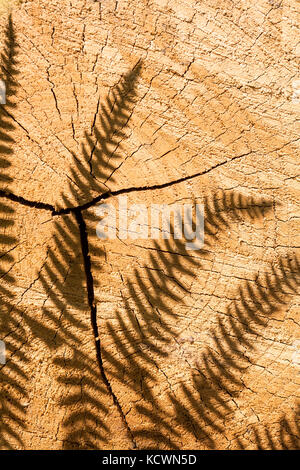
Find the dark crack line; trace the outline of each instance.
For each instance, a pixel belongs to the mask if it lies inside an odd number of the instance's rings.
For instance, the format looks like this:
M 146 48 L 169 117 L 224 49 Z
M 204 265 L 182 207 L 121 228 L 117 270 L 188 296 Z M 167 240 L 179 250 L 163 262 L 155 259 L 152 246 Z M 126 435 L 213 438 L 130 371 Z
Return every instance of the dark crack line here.
M 34 208 L 39 209 L 50 211 L 53 213 L 55 212 L 55 207 L 50 204 L 41 202 L 28 200 L 24 198 L 21 196 L 16 195 L 10 192 L 8 192 L 4 190 L 0 190 L 0 197 L 8 199 L 12 201 L 20 203 L 22 205 Z
M 91 316 L 91 321 L 95 344 L 97 361 L 100 371 L 101 377 L 105 385 L 110 396 L 111 396 L 124 424 L 134 449 L 137 449 L 137 445 L 132 432 L 126 418 L 119 401 L 112 389 L 112 387 L 104 369 L 101 348 L 101 342 L 99 334 L 99 330 L 97 320 L 97 309 L 95 301 L 94 288 L 94 282 L 92 272 L 87 231 L 86 224 L 82 215 L 81 211 L 78 209 L 74 211 L 80 234 L 81 246 L 82 253 L 84 264 L 86 280 L 88 300 Z
M 50 204 L 41 202 L 28 200 L 22 197 L 0 189 L 0 196 L 19 203 L 26 206 L 44 210 L 51 211 L 54 216 L 69 214 L 88 209 L 99 202 L 108 198 L 134 192 L 150 191 L 164 189 L 196 178 L 204 175 L 226 164 L 244 157 L 256 152 L 254 151 L 249 151 L 249 152 L 233 157 L 232 159 L 221 162 L 203 171 L 160 184 L 148 186 L 132 187 L 125 188 L 113 191 L 108 191 L 99 195 L 88 202 L 78 206 L 56 210 L 54 206 Z

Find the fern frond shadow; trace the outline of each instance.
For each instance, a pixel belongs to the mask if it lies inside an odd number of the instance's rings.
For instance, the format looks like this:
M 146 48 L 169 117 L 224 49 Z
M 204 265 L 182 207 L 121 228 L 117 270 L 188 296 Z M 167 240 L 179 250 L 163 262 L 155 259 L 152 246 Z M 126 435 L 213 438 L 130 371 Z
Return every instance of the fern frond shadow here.
M 138 79 L 141 71 L 142 63 L 138 62 L 133 69 L 126 73 L 110 91 L 103 104 L 99 108 L 98 114 L 92 126 L 91 133 L 85 132 L 85 139 L 81 146 L 81 155 L 79 156 L 72 152 L 73 160 L 70 170 L 71 178 L 74 184 L 69 183 L 68 193 L 69 197 L 63 196 L 64 208 L 72 207 L 74 201 L 78 202 L 83 195 L 86 200 L 92 199 L 94 194 L 100 194 L 108 190 L 107 184 L 115 181 L 114 174 L 126 160 L 121 153 L 122 140 L 126 139 L 126 132 L 128 125 L 136 100 L 136 91 Z
M 228 419 L 229 415 L 234 412 L 235 400 L 245 386 L 243 381 L 242 376 L 252 364 L 248 354 L 255 349 L 256 339 L 261 329 L 266 326 L 269 318 L 286 303 L 300 284 L 300 272 L 297 257 L 288 254 L 287 258 L 281 259 L 279 268 L 273 268 L 274 276 L 272 280 L 267 274 L 256 280 L 249 290 L 249 280 L 239 289 L 240 299 L 229 306 L 224 320 L 219 318 L 217 329 L 212 330 L 213 345 L 203 353 L 197 363 L 198 374 L 193 376 L 193 387 L 182 386 L 182 399 L 174 403 L 177 408 L 182 407 L 189 409 L 195 406 L 199 417 L 199 429 L 208 429 L 213 432 L 224 432 L 224 418 Z M 282 297 L 281 302 L 276 304 L 272 303 L 274 284 L 279 277 L 281 282 L 277 287 L 278 291 Z M 175 401 L 170 395 L 170 400 Z
M 169 394 L 169 411 L 171 404 L 174 411 L 172 415 L 161 407 L 154 392 L 159 366 L 156 361 L 161 357 L 167 357 L 177 336 L 176 323 L 176 308 L 181 302 L 183 306 L 191 291 L 180 280 L 183 273 L 186 280 L 195 278 L 207 253 L 207 246 L 214 246 L 221 233 L 226 231 L 231 225 L 248 217 L 252 220 L 261 218 L 272 209 L 272 202 L 245 197 L 238 193 L 231 193 L 218 192 L 205 200 L 205 247 L 196 254 L 187 251 L 184 240 L 165 240 L 161 242 L 155 241 L 150 249 L 149 261 L 143 271 L 136 269 L 132 280 L 127 280 L 127 293 L 122 312 L 116 312 L 114 324 L 107 323 L 107 330 L 113 343 L 110 347 L 103 350 L 105 365 L 111 378 L 121 386 L 125 383 L 127 388 L 131 388 L 143 404 L 136 405 L 136 411 L 139 416 L 143 416 L 144 425 L 134 429 L 135 438 L 146 440 L 148 435 L 150 448 L 160 448 L 165 445 L 175 449 L 178 445 L 178 434 L 179 425 L 187 432 L 191 432 L 200 441 L 206 441 L 208 448 L 214 448 L 213 431 L 221 432 L 222 428 L 219 422 L 231 410 L 226 399 L 222 397 L 217 380 L 225 379 L 236 386 L 240 383 L 234 371 L 242 371 L 244 366 L 240 364 L 241 357 L 231 358 L 236 346 L 221 323 L 217 332 L 212 332 L 216 347 L 220 350 L 218 355 L 212 352 L 205 353 L 202 359 L 204 371 L 193 381 L 193 388 L 202 392 L 196 399 L 187 386 L 182 385 L 182 394 L 189 399 L 188 406 L 176 398 L 174 394 Z M 234 324 L 235 331 L 240 334 L 239 325 Z M 219 357 L 223 357 L 225 365 L 219 363 Z M 222 368 L 222 375 L 217 373 Z
M 300 450 L 300 405 L 298 404 L 296 409 L 291 418 L 284 416 L 278 421 L 280 422 L 274 424 L 271 429 L 265 426 L 256 427 L 254 426 L 248 430 L 251 436 L 251 440 L 254 444 L 256 450 Z M 237 445 L 238 449 L 245 450 L 245 445 L 242 438 L 237 438 Z

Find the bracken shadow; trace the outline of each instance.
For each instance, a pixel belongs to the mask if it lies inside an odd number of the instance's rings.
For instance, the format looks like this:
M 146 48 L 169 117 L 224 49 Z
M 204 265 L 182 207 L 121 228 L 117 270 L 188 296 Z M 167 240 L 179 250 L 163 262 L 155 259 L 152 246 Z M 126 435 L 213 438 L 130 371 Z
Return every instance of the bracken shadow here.
M 283 416 L 279 421 L 275 423 L 272 430 L 265 426 L 249 428 L 248 432 L 251 440 L 254 444 L 256 450 L 300 450 L 300 405 L 298 404 L 296 409 L 291 418 Z M 242 450 L 246 449 L 243 439 L 237 438 L 237 447 Z
M 218 312 L 217 325 L 210 333 L 213 346 L 207 346 L 192 369 L 190 384 L 181 383 L 174 390 L 156 360 L 169 357 L 178 335 L 176 309 L 180 305 L 188 309 L 187 299 L 193 294 L 187 282 L 196 279 L 206 257 L 210 256 L 221 234 L 248 216 L 253 221 L 263 217 L 273 207 L 273 203 L 244 196 L 234 192 L 219 192 L 205 199 L 205 248 L 196 255 L 187 250 L 184 241 L 174 240 L 156 241 L 150 249 L 149 264 L 142 269 L 135 269 L 133 278 L 126 280 L 126 293 L 123 297 L 123 310 L 115 312 L 115 321 L 105 325 L 111 341 L 110 346 L 102 347 L 94 290 L 100 263 L 91 269 L 90 253 L 104 263 L 105 253 L 87 233 L 87 227 L 95 222 L 94 216 L 83 212 L 83 207 L 74 210 L 74 202 L 93 199 L 94 194 L 109 193 L 108 184 L 115 181 L 115 173 L 124 162 L 120 150 L 135 103 L 137 81 L 141 67 L 139 63 L 110 90 L 104 105 L 98 104 L 99 124 L 96 115 L 90 133 L 86 133 L 80 156 L 73 154 L 70 183 L 67 192 L 62 195 L 63 211 L 53 211 L 53 242 L 48 246 L 46 259 L 38 271 L 38 278 L 45 294 L 40 316 L 34 317 L 13 304 L 14 295 L 11 288 L 16 282 L 9 272 L 14 263 L 13 250 L 18 241 L 5 233 L 13 227 L 13 208 L 0 202 L 3 254 L 0 276 L 5 282 L 0 288 L 2 317 L 1 330 L 10 358 L 1 370 L 3 387 L 2 400 L 1 444 L 4 448 L 23 447 L 21 433 L 25 428 L 25 412 L 22 403 L 27 397 L 25 387 L 28 377 L 24 367 L 29 361 L 22 349 L 26 336 L 21 320 L 50 351 L 57 351 L 53 362 L 59 387 L 60 405 L 64 409 L 62 446 L 66 449 L 98 449 L 111 438 L 107 422 L 112 402 L 117 409 L 132 446 L 142 448 L 180 448 L 181 433 L 188 434 L 201 446 L 212 449 L 216 448 L 216 436 L 226 434 L 225 425 L 236 410 L 235 400 L 245 387 L 243 377 L 251 366 L 250 353 L 255 350 L 255 340 L 278 309 L 284 307 L 299 285 L 299 262 L 292 253 L 271 267 L 271 272 L 240 285 L 237 299 L 231 303 L 225 313 Z M 9 134 L 14 128 L 11 109 L 15 106 L 9 98 L 16 93 L 16 43 L 11 17 L 6 32 L 6 47 L 2 57 L 3 65 L 2 72 L 7 85 L 7 105 L 0 107 L 1 181 L 9 185 L 10 178 L 5 171 L 10 165 L 12 139 Z M 299 428 L 295 418 L 295 423 L 282 418 L 276 443 L 269 429 L 253 431 L 257 448 L 297 448 L 299 442 L 296 438 Z M 136 421 L 130 426 L 130 409 L 125 415 L 115 391 L 116 384 L 135 396 L 131 403 Z M 159 385 L 158 374 L 164 374 L 169 387 L 162 402 L 158 396 Z
M 18 239 L 11 233 L 16 231 L 14 211 L 11 203 L 5 203 L 0 199 L 0 241 L 1 245 L 0 264 L 0 276 L 1 282 L 0 289 L 1 313 L 0 324 L 1 340 L 5 342 L 6 354 L 6 363 L 0 365 L 0 380 L 1 384 L 0 401 L 1 414 L 0 433 L 0 448 L 7 449 L 21 448 L 23 446 L 22 433 L 26 427 L 25 421 L 27 397 L 26 386 L 28 379 L 26 369 L 29 359 L 23 347 L 26 342 L 26 336 L 22 321 L 22 312 L 17 305 L 13 288 L 16 281 L 11 271 L 15 263 L 14 250 L 18 245 Z M 12 180 L 7 171 L 11 165 L 14 155 L 12 148 L 14 141 L 11 134 L 15 127 L 14 123 L 13 112 L 15 108 L 14 98 L 18 90 L 17 77 L 19 73 L 17 67 L 18 46 L 11 16 L 9 16 L 5 34 L 4 46 L 1 55 L 1 77 L 6 86 L 6 104 L 0 104 L 0 180 L 2 185 L 8 188 Z
M 287 255 L 284 259 L 280 259 L 278 267 L 272 266 L 272 275 L 265 274 L 252 283 L 248 281 L 239 289 L 239 300 L 233 302 L 228 308 L 225 317 L 218 319 L 218 326 L 211 331 L 213 342 L 212 346 L 205 349 L 197 363 L 197 373 L 192 376 L 192 386 L 181 385 L 181 398 L 179 399 L 171 395 L 169 397 L 173 404 L 177 421 L 186 422 L 186 429 L 190 428 L 198 441 L 202 441 L 210 448 L 215 448 L 215 444 L 211 436 L 225 432 L 225 420 L 228 421 L 237 408 L 235 400 L 245 387 L 243 376 L 252 365 L 250 355 L 251 351 L 255 351 L 257 338 L 267 326 L 269 320 L 278 311 L 287 304 L 291 296 L 296 293 L 300 283 L 300 265 L 295 255 Z M 192 409 L 195 413 L 194 419 L 184 420 L 183 409 Z

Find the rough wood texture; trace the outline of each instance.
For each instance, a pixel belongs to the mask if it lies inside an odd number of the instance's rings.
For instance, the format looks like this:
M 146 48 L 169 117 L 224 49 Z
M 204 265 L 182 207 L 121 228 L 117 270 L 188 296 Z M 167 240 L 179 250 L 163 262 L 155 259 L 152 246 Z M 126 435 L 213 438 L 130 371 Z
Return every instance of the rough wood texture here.
M 2 80 L 7 84 L 6 105 L 0 105 L 1 337 L 7 346 L 7 364 L 0 365 L 1 401 L 0 445 L 2 449 L 130 449 L 134 448 L 183 449 L 299 449 L 299 265 L 297 260 L 299 207 L 299 21 L 300 3 L 295 0 L 220 1 L 204 0 L 36 0 L 11 3 L 12 15 L 1 5 Z M 98 239 L 95 207 L 103 200 L 117 206 L 120 192 L 128 197 L 128 204 L 165 204 L 197 202 L 205 205 L 205 248 L 187 252 L 184 240 Z

